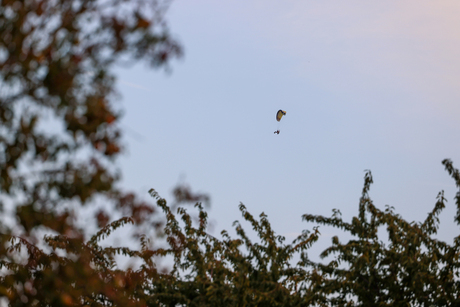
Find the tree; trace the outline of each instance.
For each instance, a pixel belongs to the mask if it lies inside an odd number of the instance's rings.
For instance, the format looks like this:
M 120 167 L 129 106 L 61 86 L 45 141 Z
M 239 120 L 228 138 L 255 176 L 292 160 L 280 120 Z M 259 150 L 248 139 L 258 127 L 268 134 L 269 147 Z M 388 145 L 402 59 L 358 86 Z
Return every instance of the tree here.
M 335 227 L 349 233 L 355 238 L 345 243 L 341 243 L 336 235 L 332 239 L 332 245 L 322 253 L 321 257 L 334 256 L 333 260 L 326 264 L 315 264 L 316 269 L 320 272 L 321 278 L 314 286 L 316 292 L 320 294 L 324 303 L 333 306 L 449 306 L 459 304 L 460 300 L 460 266 L 459 262 L 460 248 L 460 236 L 456 236 L 452 245 L 435 238 L 439 224 L 439 215 L 445 206 L 444 191 L 439 192 L 435 206 L 423 222 L 408 222 L 394 212 L 394 208 L 388 206 L 383 212 L 374 205 L 368 193 L 373 180 L 370 170 L 365 177 L 365 182 L 359 206 L 359 214 L 348 223 L 343 221 L 338 210 L 331 218 L 307 214 L 303 215 L 304 220 Z M 443 164 L 460 189 L 460 172 L 454 168 L 450 160 L 444 160 Z M 457 214 L 454 220 L 460 225 L 460 191 L 456 195 Z M 387 244 L 379 236 L 377 231 L 383 227 L 388 234 Z
M 357 215 L 348 222 L 344 221 L 339 210 L 335 208 L 331 217 L 308 214 L 302 215 L 305 221 L 338 228 L 340 233 L 349 233 L 353 238 L 343 244 L 336 235 L 332 239 L 332 245 L 321 253 L 321 258 L 332 257 L 329 262 L 314 262 L 307 257 L 306 251 L 321 235 L 316 227 L 310 232 L 306 231 L 290 244 L 284 244 L 284 237 L 274 234 L 266 215 L 262 213 L 258 221 L 240 203 L 240 209 L 244 218 L 257 234 L 258 241 L 253 241 L 239 222 L 235 222 L 236 239 L 231 238 L 227 231 L 221 231 L 222 239 L 215 238 L 206 232 L 207 216 L 199 202 L 196 206 L 199 211 L 199 219 L 196 228 L 184 207 L 179 207 L 177 211 L 182 220 L 182 227 L 164 200 L 151 190 L 167 217 L 166 232 L 169 245 L 163 252 L 174 256 L 174 267 L 167 279 L 153 281 L 147 289 L 154 306 L 165 304 L 169 306 L 352 306 L 451 306 L 459 303 L 460 286 L 459 275 L 460 236 L 456 237 L 451 245 L 434 237 L 439 226 L 439 216 L 446 203 L 443 190 L 439 193 L 434 208 L 423 222 L 407 222 L 389 206 L 383 211 L 374 205 L 369 195 L 370 186 L 374 181 L 370 171 L 365 173 L 364 184 Z M 460 189 L 460 172 L 454 168 L 450 160 L 444 160 L 443 164 Z M 457 214 L 454 220 L 460 225 L 460 191 L 456 195 Z M 389 239 L 381 239 L 378 231 L 385 229 Z M 292 263 L 295 258 L 301 259 L 296 263 Z
M 156 200 L 156 206 L 138 200 L 134 194 L 123 192 L 117 185 L 116 157 L 122 152 L 118 122 L 120 114 L 113 106 L 115 79 L 110 70 L 118 61 L 147 60 L 154 67 L 164 66 L 173 58 L 181 55 L 180 46 L 168 33 L 163 17 L 167 2 L 136 0 L 32 0 L 16 1 L 0 0 L 0 215 L 0 304 L 7 301 L 10 306 L 217 306 L 445 306 L 459 304 L 459 275 L 460 235 L 451 245 L 434 237 L 439 225 L 438 217 L 445 205 L 444 192 L 440 192 L 435 206 L 423 222 L 407 222 L 390 207 L 382 211 L 375 206 L 369 196 L 373 176 L 367 171 L 357 214 L 349 223 L 343 220 L 339 210 L 335 209 L 332 217 L 304 214 L 304 221 L 335 227 L 354 238 L 342 244 L 336 235 L 330 247 L 322 253 L 322 257 L 333 257 L 329 262 L 313 262 L 305 253 L 320 235 L 317 226 L 303 233 L 290 244 L 274 232 L 264 212 L 255 218 L 242 203 L 239 207 L 245 222 L 251 226 L 257 237 L 254 241 L 240 222 L 235 222 L 236 239 L 223 230 L 219 239 L 207 232 L 207 214 L 203 207 L 208 201 L 207 196 L 193 193 L 186 187 L 176 187 L 175 192 L 176 201 L 171 206 L 152 189 L 149 194 Z M 102 241 L 114 231 L 129 224 L 135 225 L 134 238 L 139 244 L 138 248 L 103 246 Z M 102 203 L 119 214 L 111 216 L 103 207 L 94 213 L 97 228 L 78 224 L 78 213 L 81 208 Z M 124 269 L 117 266 L 116 254 L 139 260 L 136 266 Z M 460 189 L 460 173 L 449 160 L 443 160 L 444 166 Z M 162 270 L 157 259 L 171 260 L 171 270 Z M 456 196 L 457 214 L 454 220 L 460 225 L 460 191 Z M 388 232 L 388 240 L 382 240 L 378 235 L 382 228 Z M 158 207 L 164 214 L 164 224 L 159 223 Z M 148 233 L 143 226 L 158 230 L 157 234 Z M 190 203 L 195 203 L 196 213 L 190 213 Z M 152 238 L 160 242 L 153 245 Z
M 200 204 L 195 205 L 199 211 L 198 227 L 194 227 L 191 218 L 182 206 L 177 211 L 183 222 L 183 228 L 163 199 L 158 198 L 158 205 L 165 211 L 168 221 L 165 229 L 169 245 L 163 252 L 174 256 L 174 267 L 167 279 L 147 287 L 151 299 L 157 304 L 195 306 L 421 306 L 450 306 L 459 304 L 460 284 L 460 236 L 456 236 L 452 245 L 435 238 L 439 224 L 439 216 L 446 204 L 443 191 L 439 192 L 434 208 L 423 222 L 407 222 L 388 205 L 383 212 L 374 205 L 369 195 L 370 187 L 374 180 L 369 170 L 365 175 L 362 193 L 358 208 L 358 215 L 353 217 L 350 222 L 343 221 L 339 210 L 335 208 L 331 217 L 308 214 L 302 215 L 305 221 L 338 228 L 340 233 L 349 233 L 353 238 L 342 244 L 337 236 L 332 237 L 332 245 L 322 252 L 321 258 L 332 257 L 329 262 L 313 262 L 307 256 L 306 251 L 319 237 L 318 227 L 312 232 L 306 231 L 291 244 L 284 244 L 284 237 L 274 234 L 266 215 L 262 213 L 259 220 L 255 219 L 241 203 L 240 208 L 244 219 L 252 226 L 259 239 L 254 243 L 238 221 L 234 224 L 238 238 L 232 239 L 226 230 L 221 233 L 223 239 L 218 239 L 206 233 L 207 215 Z M 460 172 L 454 168 L 450 160 L 443 160 L 444 166 L 460 189 Z M 460 225 L 460 191 L 456 195 L 457 214 L 454 220 Z M 389 239 L 381 238 L 379 230 L 386 230 Z M 296 263 L 292 263 L 295 258 L 301 259 Z
M 113 253 L 124 253 L 134 255 L 131 251 L 113 248 L 103 249 L 96 242 L 111 231 L 127 223 L 140 224 L 150 221 L 155 208 L 137 200 L 133 194 L 122 192 L 116 184 L 119 177 L 114 162 L 122 150 L 118 125 L 120 112 L 113 107 L 115 78 L 110 69 L 119 61 L 147 60 L 153 67 L 165 66 L 172 58 L 181 56 L 181 48 L 169 33 L 163 17 L 168 1 L 118 0 L 28 0 L 22 1 L 0 0 L 0 213 L 3 217 L 0 229 L 0 297 L 6 297 L 12 306 L 27 305 L 78 305 L 83 302 L 94 305 L 111 303 L 121 306 L 141 304 L 131 295 L 127 295 L 122 285 L 131 273 L 114 270 Z M 76 221 L 76 213 L 80 208 L 96 202 L 113 206 L 126 217 L 107 225 L 111 218 L 106 209 L 96 212 L 97 224 L 103 229 L 91 237 Z
M 291 244 L 284 244 L 285 238 L 274 233 L 265 214 L 260 214 L 260 221 L 253 217 L 242 203 L 239 207 L 245 221 L 251 224 L 260 241 L 254 243 L 238 221 L 234 223 L 238 238 L 233 240 L 227 231 L 221 231 L 222 240 L 207 234 L 207 215 L 199 201 L 196 206 L 199 210 L 197 228 L 193 224 L 193 219 L 182 205 L 177 211 L 183 223 L 182 227 L 164 200 L 151 190 L 152 196 L 157 197 L 157 203 L 165 212 L 167 219 L 165 230 L 169 247 L 161 250 L 162 255 L 171 255 L 174 259 L 173 270 L 162 278 L 155 275 L 146 284 L 145 292 L 149 295 L 151 306 L 293 306 L 308 305 L 314 301 L 316 295 L 310 291 L 311 279 L 317 273 L 309 271 L 308 258 L 305 252 L 318 238 L 318 231 L 310 232 L 306 231 Z M 291 262 L 296 254 L 300 254 L 301 259 L 297 265 L 292 265 Z

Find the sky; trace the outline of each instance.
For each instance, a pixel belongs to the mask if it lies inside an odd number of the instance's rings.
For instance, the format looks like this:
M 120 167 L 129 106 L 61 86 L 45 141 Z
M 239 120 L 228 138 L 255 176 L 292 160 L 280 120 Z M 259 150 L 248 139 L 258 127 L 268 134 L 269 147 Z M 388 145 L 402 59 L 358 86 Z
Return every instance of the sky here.
M 460 1 L 376 1 L 354 0 L 345 1 L 201 0 L 175 0 L 166 14 L 171 33 L 184 47 L 184 58 L 171 62 L 170 72 L 152 70 L 142 63 L 129 68 L 117 67 L 119 105 L 124 111 L 122 123 L 127 154 L 118 162 L 123 174 L 122 185 L 147 198 L 147 191 L 152 187 L 164 198 L 172 200 L 172 189 L 178 184 L 188 184 L 193 191 L 207 193 L 212 198 L 209 213 L 212 224 L 210 233 L 217 234 L 223 229 L 231 230 L 234 220 L 243 220 L 237 206 L 242 202 L 254 216 L 266 213 L 276 232 L 290 241 L 303 230 L 316 226 L 302 221 L 301 216 L 306 213 L 330 216 L 334 208 L 339 209 L 347 221 L 357 214 L 365 170 L 371 170 L 375 181 L 369 194 L 377 207 L 394 206 L 396 211 L 409 221 L 422 221 L 434 206 L 439 191 L 445 190 L 448 205 L 441 216 L 440 238 L 449 242 L 460 230 L 452 221 L 456 211 L 454 198 L 457 188 L 440 161 L 448 157 L 460 169 L 460 18 Z M 325 247 L 339 230 L 320 227 L 321 237 L 319 245 Z M 274 116 L 280 108 L 288 112 L 280 122 L 280 135 L 272 133 L 279 128 Z

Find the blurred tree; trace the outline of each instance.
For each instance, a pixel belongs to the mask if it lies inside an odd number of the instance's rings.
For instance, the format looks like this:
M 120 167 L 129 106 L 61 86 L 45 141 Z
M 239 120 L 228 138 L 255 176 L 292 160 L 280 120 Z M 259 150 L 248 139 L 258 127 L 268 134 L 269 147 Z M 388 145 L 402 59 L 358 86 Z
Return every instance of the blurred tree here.
M 117 124 L 120 114 L 113 106 L 115 79 L 111 72 L 113 65 L 121 61 L 147 60 L 153 67 L 165 66 L 170 59 L 181 55 L 181 46 L 169 35 L 163 16 L 169 1 L 119 0 L 0 0 L 0 217 L 0 293 L 12 306 L 27 305 L 78 305 L 83 302 L 94 305 L 103 304 L 110 301 L 119 306 L 136 305 L 139 301 L 123 292 L 132 273 L 114 270 L 113 253 L 133 254 L 127 250 L 101 248 L 96 242 L 116 228 L 127 223 L 140 224 L 151 220 L 153 206 L 137 201 L 133 194 L 125 194 L 115 186 L 119 176 L 113 160 L 121 153 L 120 132 Z M 78 208 L 97 202 L 111 206 L 128 217 L 106 225 L 112 218 L 107 210 L 102 209 L 95 213 L 98 224 L 104 230 L 88 241 L 89 220 L 79 227 L 76 219 Z

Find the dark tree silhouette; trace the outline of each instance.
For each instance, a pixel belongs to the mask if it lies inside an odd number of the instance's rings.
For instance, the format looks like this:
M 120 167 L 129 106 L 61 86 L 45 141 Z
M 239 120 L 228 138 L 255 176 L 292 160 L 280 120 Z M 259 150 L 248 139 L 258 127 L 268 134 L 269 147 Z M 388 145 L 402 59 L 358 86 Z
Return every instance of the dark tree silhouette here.
M 453 306 L 459 303 L 460 286 L 459 275 L 460 236 L 456 236 L 452 245 L 435 238 L 439 225 L 439 216 L 445 205 L 444 191 L 439 192 L 435 206 L 423 222 L 408 222 L 394 212 L 394 208 L 388 206 L 384 211 L 377 208 L 368 195 L 373 179 L 370 171 L 366 173 L 364 186 L 359 205 L 359 214 L 349 222 L 342 221 L 339 210 L 330 218 L 308 214 L 303 215 L 304 220 L 335 227 L 352 235 L 355 238 L 345 243 L 340 242 L 338 236 L 333 237 L 331 246 L 322 253 L 322 257 L 333 256 L 333 260 L 326 264 L 315 264 L 315 268 L 320 272 L 321 278 L 315 286 L 315 292 L 322 296 L 322 302 L 327 305 L 338 306 Z M 460 180 L 459 171 L 454 168 L 450 160 L 444 160 L 443 164 L 460 189 Z M 389 239 L 379 237 L 378 232 L 379 228 L 385 229 Z M 460 211 L 460 191 L 455 198 L 457 207 Z M 454 220 L 460 225 L 459 212 Z

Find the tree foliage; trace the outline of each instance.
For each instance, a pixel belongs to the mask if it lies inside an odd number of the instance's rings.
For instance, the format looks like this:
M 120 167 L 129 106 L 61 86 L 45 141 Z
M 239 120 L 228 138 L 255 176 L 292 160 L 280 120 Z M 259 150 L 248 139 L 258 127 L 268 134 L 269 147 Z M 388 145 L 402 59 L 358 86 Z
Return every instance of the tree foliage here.
M 111 231 L 127 223 L 155 226 L 155 221 L 150 219 L 155 207 L 137 200 L 134 194 L 124 192 L 117 187 L 119 176 L 114 160 L 122 151 L 119 126 L 120 111 L 114 107 L 115 91 L 115 79 L 111 71 L 116 63 L 144 60 L 154 67 L 164 66 L 173 58 L 181 55 L 181 46 L 171 37 L 163 17 L 168 1 L 119 0 L 0 0 L 0 213 L 2 217 L 0 224 L 0 296 L 8 299 L 11 305 L 78 305 L 82 303 L 105 305 L 108 300 L 119 306 L 133 305 L 138 300 L 121 286 L 123 278 L 130 278 L 132 273 L 114 269 L 113 253 L 137 254 L 125 249 L 101 248 L 96 242 Z M 83 225 L 77 220 L 81 208 L 104 203 L 95 214 L 98 227 L 102 227 L 102 232 L 88 241 L 91 221 L 87 216 Z M 110 224 L 108 222 L 121 215 L 125 217 Z
M 175 202 L 171 206 L 152 189 L 150 193 L 156 205 L 140 201 L 133 195 L 119 189 L 115 159 L 122 151 L 118 124 L 120 113 L 113 105 L 116 94 L 111 70 L 117 62 L 146 60 L 154 67 L 164 66 L 173 58 L 181 55 L 181 48 L 168 32 L 163 15 L 168 2 L 136 0 L 0 0 L 0 302 L 13 306 L 373 306 L 451 306 L 459 303 L 459 235 L 450 244 L 436 238 L 440 215 L 446 204 L 443 190 L 439 193 L 433 209 L 423 222 L 407 222 L 390 207 L 382 210 L 375 206 L 369 195 L 372 178 L 370 171 L 366 172 L 357 215 L 348 222 L 336 208 L 331 217 L 309 214 L 302 215 L 304 220 L 315 225 L 289 243 L 273 230 L 267 216 L 263 212 L 256 218 L 240 203 L 243 222 L 234 222 L 234 231 L 222 231 L 218 237 L 209 234 L 207 213 L 203 205 L 209 202 L 207 195 L 192 193 L 186 186 L 174 189 Z M 336 228 L 338 235 L 333 237 L 331 245 L 323 251 L 321 262 L 311 261 L 306 252 L 321 236 L 318 225 Z M 137 242 L 137 247 L 106 244 L 113 231 L 135 229 L 126 241 Z M 442 162 L 460 190 L 460 174 L 449 159 Z M 79 217 L 81 209 L 101 205 L 94 213 L 94 227 L 87 215 L 83 224 Z M 458 210 L 454 221 L 460 225 L 460 191 L 454 199 Z M 120 254 L 133 262 L 130 267 L 121 267 Z M 351 236 L 346 242 L 340 242 L 339 233 Z
M 315 286 L 322 297 L 322 301 L 334 306 L 449 306 L 459 304 L 459 268 L 460 236 L 456 236 L 452 245 L 435 238 L 439 225 L 439 215 L 445 207 L 444 191 L 439 192 L 434 208 L 423 222 L 408 222 L 394 212 L 394 208 L 388 206 L 384 211 L 377 208 L 373 203 L 368 194 L 370 186 L 373 181 L 371 173 L 367 171 L 359 207 L 359 214 L 348 223 L 342 220 L 338 210 L 331 219 L 308 214 L 303 215 L 304 220 L 338 228 L 352 235 L 354 239 L 342 244 L 337 236 L 332 237 L 332 245 L 320 255 L 324 258 L 333 255 L 333 260 L 326 264 L 314 264 L 321 273 L 322 281 Z M 451 160 L 443 160 L 445 167 L 460 189 L 459 171 L 453 167 Z M 383 241 L 379 234 L 379 230 L 385 230 L 389 238 Z M 456 208 L 460 208 L 459 193 L 456 197 Z M 458 212 L 455 218 L 458 224 Z

